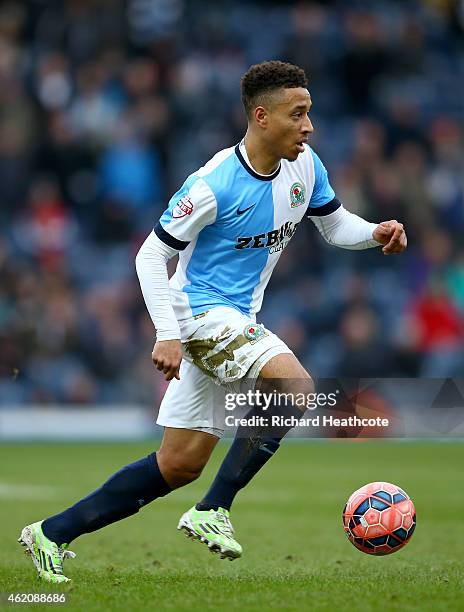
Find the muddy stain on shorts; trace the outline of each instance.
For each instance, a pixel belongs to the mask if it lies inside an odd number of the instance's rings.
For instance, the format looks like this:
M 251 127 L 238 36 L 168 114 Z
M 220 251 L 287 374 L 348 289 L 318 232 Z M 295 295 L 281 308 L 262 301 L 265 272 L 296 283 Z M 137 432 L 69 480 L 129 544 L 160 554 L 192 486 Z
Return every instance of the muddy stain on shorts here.
M 244 354 L 237 357 L 236 352 L 245 345 L 251 342 L 244 334 L 237 335 L 224 345 L 223 344 L 234 332 L 233 328 L 226 326 L 220 333 L 213 337 L 196 339 L 192 338 L 193 334 L 187 340 L 184 345 L 186 351 L 191 357 L 194 364 L 207 374 L 214 377 L 218 376 L 218 372 L 222 368 L 227 376 L 231 377 L 240 373 L 241 367 L 246 361 L 248 355 Z

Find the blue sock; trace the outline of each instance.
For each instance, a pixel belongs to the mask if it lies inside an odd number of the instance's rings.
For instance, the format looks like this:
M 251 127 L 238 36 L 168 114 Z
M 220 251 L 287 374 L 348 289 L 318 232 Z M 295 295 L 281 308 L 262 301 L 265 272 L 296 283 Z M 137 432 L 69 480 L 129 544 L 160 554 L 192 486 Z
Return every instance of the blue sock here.
M 274 454 L 278 450 L 281 440 L 292 427 L 266 428 L 253 428 L 246 426 L 238 429 L 234 440 L 210 488 L 201 502 L 195 505 L 197 510 L 216 510 L 220 507 L 229 510 L 238 491 L 247 485 L 254 476 Z M 301 419 L 302 413 L 298 408 L 287 407 L 278 411 L 282 416 L 294 416 Z M 248 419 L 257 414 L 263 415 L 262 411 L 253 408 L 244 418 Z
M 157 498 L 167 495 L 171 490 L 160 472 L 155 452 L 144 458 L 124 467 L 113 475 L 98 489 L 72 506 L 62 512 L 47 519 L 42 524 L 42 529 L 46 537 L 59 545 L 70 542 L 82 534 L 92 532 L 110 524 L 137 513 L 140 508 Z

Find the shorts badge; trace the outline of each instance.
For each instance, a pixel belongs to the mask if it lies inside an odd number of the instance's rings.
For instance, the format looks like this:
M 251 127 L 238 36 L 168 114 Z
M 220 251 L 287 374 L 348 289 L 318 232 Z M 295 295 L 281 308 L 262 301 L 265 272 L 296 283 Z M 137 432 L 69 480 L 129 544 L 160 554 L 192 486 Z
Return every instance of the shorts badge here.
M 253 344 L 263 338 L 266 334 L 263 324 L 248 324 L 244 329 L 243 333 L 245 337 L 249 340 L 251 344 Z

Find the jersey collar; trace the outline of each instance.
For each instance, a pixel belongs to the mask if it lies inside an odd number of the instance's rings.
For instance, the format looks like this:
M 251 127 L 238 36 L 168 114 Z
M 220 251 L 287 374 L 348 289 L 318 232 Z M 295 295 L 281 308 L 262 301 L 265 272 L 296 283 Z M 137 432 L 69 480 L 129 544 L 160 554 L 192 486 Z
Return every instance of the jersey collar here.
M 244 158 L 243 154 L 240 150 L 240 143 L 235 146 L 235 152 L 239 160 L 245 169 L 250 175 L 259 180 L 266 181 L 271 181 L 278 176 L 281 168 L 281 163 L 278 167 L 272 174 L 267 175 L 263 175 L 256 172 L 247 162 Z

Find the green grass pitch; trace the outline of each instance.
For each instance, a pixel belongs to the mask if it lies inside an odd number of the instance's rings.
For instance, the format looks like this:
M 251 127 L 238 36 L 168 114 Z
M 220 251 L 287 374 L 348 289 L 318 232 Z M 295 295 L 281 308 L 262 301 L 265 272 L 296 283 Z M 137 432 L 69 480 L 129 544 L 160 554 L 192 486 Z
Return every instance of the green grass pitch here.
M 111 472 L 153 450 L 150 444 L 4 444 L 0 449 L 0 590 L 4 605 L 6 593 L 67 592 L 68 602 L 61 607 L 66 610 L 235 610 L 248 611 L 279 610 L 464 610 L 464 498 L 463 487 L 464 443 L 340 442 L 287 443 L 236 500 L 232 516 L 238 539 L 245 549 L 243 558 L 232 563 L 211 555 L 203 545 L 190 541 L 175 528 L 180 514 L 201 497 L 227 448 L 220 444 L 200 480 L 143 509 L 138 515 L 77 540 L 71 547 L 79 556 L 66 562 L 66 572 L 73 580 L 70 586 L 55 587 L 37 581 L 34 568 L 16 541 L 22 526 L 64 508 L 100 484 Z M 411 541 L 404 549 L 388 557 L 370 557 L 356 550 L 347 540 L 342 529 L 341 514 L 344 503 L 353 490 L 374 479 L 395 482 L 410 494 L 417 509 L 417 529 Z M 22 604 L 21 609 L 45 609 L 51 606 Z

